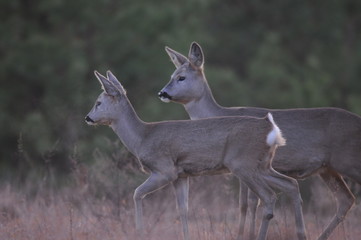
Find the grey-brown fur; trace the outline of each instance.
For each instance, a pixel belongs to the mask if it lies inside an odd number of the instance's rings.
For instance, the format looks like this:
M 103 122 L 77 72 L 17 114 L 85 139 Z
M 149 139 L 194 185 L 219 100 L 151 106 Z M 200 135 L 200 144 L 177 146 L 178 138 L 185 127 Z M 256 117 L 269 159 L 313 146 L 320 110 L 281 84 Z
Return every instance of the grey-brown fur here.
M 142 199 L 148 194 L 170 183 L 174 186 L 183 225 L 184 238 L 189 239 L 187 219 L 188 197 L 188 176 L 212 174 L 233 173 L 250 187 L 265 203 L 264 217 L 261 225 L 258 239 L 266 239 L 268 224 L 273 215 L 273 211 L 276 195 L 273 189 L 281 190 L 291 197 L 295 210 L 297 230 L 299 239 L 306 239 L 302 213 L 301 200 L 299 193 L 297 181 L 293 179 L 280 174 L 271 168 L 271 162 L 277 146 L 285 143 L 270 114 L 263 118 L 245 117 L 226 117 L 197 120 L 169 121 L 150 123 L 146 123 L 139 119 L 129 101 L 123 88 L 113 74 L 108 70 L 107 78 L 96 72 L 96 76 L 101 83 L 104 91 L 98 98 L 95 105 L 86 118 L 88 124 L 98 124 L 109 125 L 119 137 L 123 144 L 139 159 L 140 163 L 150 171 L 150 177 L 135 190 L 134 197 L 136 212 L 136 226 L 141 232 L 143 228 L 142 217 Z M 268 141 L 269 136 L 277 136 Z
M 291 109 L 279 110 L 249 107 L 222 107 L 215 100 L 209 87 L 203 71 L 204 59 L 201 47 L 196 43 L 192 43 L 188 58 L 166 46 L 166 50 L 176 67 L 170 81 L 159 93 L 160 98 L 166 102 L 173 101 L 183 104 L 191 119 L 198 119 L 219 116 L 251 116 L 260 117 L 270 111 L 273 115 L 287 140 L 287 146 L 278 150 L 273 162 L 273 167 L 278 171 L 298 179 L 304 178 L 317 173 L 322 178 L 333 193 L 337 201 L 337 211 L 331 222 L 318 238 L 320 240 L 326 240 L 332 232 L 344 218 L 354 203 L 354 197 L 341 176 L 342 175 L 361 183 L 361 117 L 341 109 L 332 108 Z M 244 217 L 247 211 L 247 193 L 246 186 L 242 184 L 240 192 L 244 193 L 240 196 L 241 212 L 241 218 L 239 239 L 243 232 Z M 252 216 L 251 233 L 254 233 L 254 218 L 257 204 L 254 200 L 250 202 Z M 178 81 L 179 76 L 185 77 L 183 81 Z

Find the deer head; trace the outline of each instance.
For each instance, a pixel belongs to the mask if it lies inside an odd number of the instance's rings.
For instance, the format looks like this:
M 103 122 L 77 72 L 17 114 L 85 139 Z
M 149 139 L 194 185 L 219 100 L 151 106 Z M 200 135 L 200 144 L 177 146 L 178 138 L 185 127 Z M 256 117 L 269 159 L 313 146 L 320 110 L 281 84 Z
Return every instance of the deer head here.
M 172 101 L 184 104 L 187 104 L 188 102 L 196 100 L 202 96 L 205 89 L 205 79 L 203 71 L 204 59 L 203 52 L 199 44 L 193 42 L 190 47 L 188 58 L 172 49 L 167 46 L 165 49 L 176 68 L 175 72 L 173 73 L 169 82 L 158 94 L 159 98 L 164 102 L 168 102 Z
M 104 92 L 100 94 L 95 103 L 93 107 L 85 119 L 86 123 L 90 125 L 111 125 L 119 114 L 121 107 L 122 102 L 126 99 L 126 92 L 125 90 L 113 74 L 109 71 L 107 71 L 107 78 L 102 75 L 96 71 L 94 71 L 95 76 L 96 76 L 100 83 Z

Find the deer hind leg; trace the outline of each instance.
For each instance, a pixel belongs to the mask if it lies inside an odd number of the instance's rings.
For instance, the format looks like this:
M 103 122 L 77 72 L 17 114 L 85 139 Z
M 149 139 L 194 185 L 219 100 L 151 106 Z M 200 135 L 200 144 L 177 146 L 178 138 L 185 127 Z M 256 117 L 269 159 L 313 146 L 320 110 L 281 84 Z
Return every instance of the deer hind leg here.
M 321 178 L 322 178 L 329 188 L 333 193 L 336 199 L 337 203 L 337 211 L 331 222 L 330 222 L 326 228 L 319 237 L 318 240 L 326 240 L 330 236 L 333 231 L 344 219 L 347 213 L 354 203 L 355 199 L 354 195 L 351 192 L 341 176 L 333 170 L 328 169 L 320 173 Z
M 189 235 L 188 224 L 188 203 L 189 183 L 189 178 L 177 178 L 173 183 L 174 188 L 177 201 L 177 205 L 179 210 L 183 229 L 183 233 L 184 237 L 185 240 L 189 240 L 190 239 Z
M 287 195 L 291 199 L 295 213 L 296 228 L 297 234 L 299 240 L 305 240 L 306 238 L 305 224 L 304 223 L 302 208 L 302 201 L 299 190 L 298 182 L 294 179 L 279 173 L 271 168 L 270 171 L 270 175 L 266 177 L 267 181 L 271 187 L 279 190 Z
M 152 173 L 148 179 L 136 189 L 133 197 L 135 205 L 135 217 L 136 229 L 139 233 L 143 235 L 144 233 L 144 227 L 142 218 L 143 214 L 142 200 L 146 195 L 159 189 L 165 186 L 171 182 L 177 177 L 173 176 L 167 176 L 163 174 L 157 173 Z

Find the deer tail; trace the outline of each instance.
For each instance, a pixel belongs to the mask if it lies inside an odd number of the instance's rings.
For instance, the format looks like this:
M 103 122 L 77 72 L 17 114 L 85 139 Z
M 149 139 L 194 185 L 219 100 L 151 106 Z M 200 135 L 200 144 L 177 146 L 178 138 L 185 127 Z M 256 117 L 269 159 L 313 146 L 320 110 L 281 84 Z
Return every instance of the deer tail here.
M 278 146 L 282 146 L 286 145 L 286 139 L 282 136 L 282 132 L 281 131 L 275 122 L 271 113 L 267 113 L 267 118 L 271 123 L 273 127 L 271 131 L 267 136 L 267 144 L 270 146 L 274 146 L 274 145 Z

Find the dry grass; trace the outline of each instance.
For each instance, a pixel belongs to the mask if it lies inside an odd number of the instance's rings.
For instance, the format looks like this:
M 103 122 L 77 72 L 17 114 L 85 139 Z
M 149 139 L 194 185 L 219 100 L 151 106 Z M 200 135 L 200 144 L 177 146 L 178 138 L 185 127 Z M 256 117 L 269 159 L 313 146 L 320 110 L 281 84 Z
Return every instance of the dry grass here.
M 3 185 L 0 189 L 0 240 L 129 240 L 136 238 L 134 219 L 134 207 L 132 196 L 134 190 L 147 176 L 140 174 L 125 151 L 121 150 L 108 154 L 95 151 L 96 162 L 90 166 L 80 165 L 75 156 L 73 160 L 73 172 L 64 188 L 58 189 L 53 176 L 49 175 L 38 180 L 29 180 L 21 187 L 11 184 Z M 237 233 L 238 213 L 237 193 L 238 183 L 232 176 L 211 176 L 205 177 L 192 178 L 190 188 L 190 222 L 190 232 L 192 239 L 203 240 L 225 240 L 234 239 Z M 143 202 L 145 211 L 146 239 L 157 240 L 182 239 L 181 225 L 176 209 L 175 198 L 171 187 L 166 187 L 161 190 L 146 197 Z M 308 239 L 316 239 L 330 220 L 336 209 L 336 205 L 329 191 L 315 177 L 302 186 L 302 195 L 305 201 L 304 210 Z M 276 208 L 275 217 L 271 222 L 268 236 L 268 240 L 283 240 L 296 239 L 293 213 L 285 198 L 280 197 Z M 346 219 L 334 232 L 329 240 L 351 240 L 358 239 L 361 234 L 361 228 L 359 228 L 361 209 L 359 205 L 355 205 L 348 215 Z M 113 149 L 123 149 L 116 145 Z M 249 225 L 247 221 L 246 232 Z
M 29 197 L 26 192 L 14 190 L 10 185 L 0 190 L 0 240 L 41 240 L 45 239 L 60 240 L 125 239 L 135 239 L 134 220 L 134 207 L 130 196 L 125 196 L 117 205 L 112 201 L 106 198 L 99 198 L 82 193 L 78 188 L 70 189 L 64 189 L 59 192 L 39 193 L 35 196 Z M 238 217 L 236 199 L 231 199 L 221 191 L 217 194 L 207 194 L 203 191 L 196 195 L 199 190 L 210 178 L 205 180 L 200 178 L 196 180 L 191 189 L 190 216 L 190 231 L 193 239 L 208 240 L 234 239 L 237 227 Z M 145 218 L 147 229 L 147 239 L 182 239 L 181 226 L 177 213 L 174 199 L 171 188 L 166 188 L 157 193 L 145 199 Z M 293 214 L 285 200 L 281 199 L 282 208 L 278 207 L 273 221 L 270 227 L 268 239 L 284 240 L 289 239 L 295 239 Z M 332 235 L 331 240 L 351 240 L 356 239 L 361 235 L 361 230 L 358 225 L 361 208 L 356 205 L 350 212 L 345 221 Z M 306 211 L 305 217 L 309 239 L 316 239 L 332 214 L 328 214 L 321 211 L 314 210 L 310 205 Z M 326 195 L 322 202 L 330 197 Z M 222 181 L 219 176 L 216 181 Z

